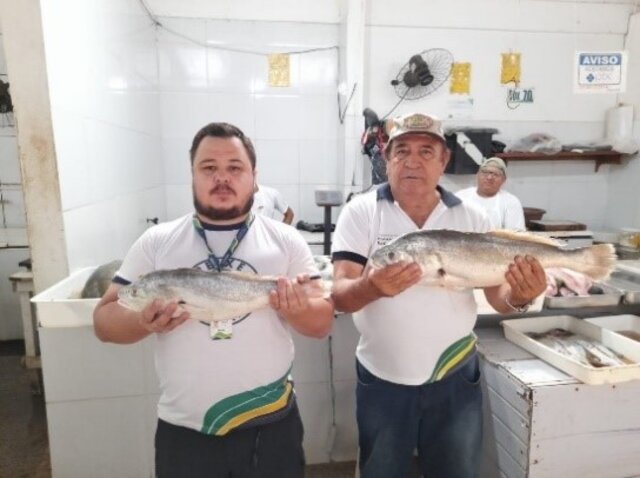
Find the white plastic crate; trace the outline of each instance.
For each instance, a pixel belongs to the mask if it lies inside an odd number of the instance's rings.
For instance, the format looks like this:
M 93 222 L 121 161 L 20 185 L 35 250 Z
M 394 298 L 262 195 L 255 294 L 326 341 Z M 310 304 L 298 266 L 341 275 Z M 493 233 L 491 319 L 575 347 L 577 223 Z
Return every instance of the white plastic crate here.
M 36 304 L 38 321 L 41 327 L 72 327 L 93 325 L 93 311 L 100 299 L 80 299 L 80 293 L 87 280 L 96 267 L 90 267 L 76 271 L 66 278 L 35 296 L 30 301 Z
M 567 315 L 506 320 L 502 322 L 506 339 L 518 345 L 545 361 L 568 374 L 588 384 L 616 383 L 640 378 L 640 342 L 636 342 L 592 323 Z M 561 328 L 597 341 L 636 363 L 617 366 L 599 368 L 585 365 L 565 355 L 559 353 L 525 334 L 532 332 L 542 333 L 555 328 Z
M 635 315 L 627 314 L 622 315 L 618 315 L 604 316 L 585 319 L 589 322 L 597 325 L 605 329 L 614 331 L 633 340 L 640 341 L 640 317 Z

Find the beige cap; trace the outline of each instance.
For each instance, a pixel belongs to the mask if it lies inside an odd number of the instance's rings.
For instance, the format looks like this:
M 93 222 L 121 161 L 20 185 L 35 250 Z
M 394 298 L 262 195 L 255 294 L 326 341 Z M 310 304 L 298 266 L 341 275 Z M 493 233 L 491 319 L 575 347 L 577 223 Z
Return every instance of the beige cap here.
M 507 167 L 505 163 L 501 158 L 497 157 L 492 157 L 485 160 L 482 164 L 479 169 L 482 170 L 492 168 L 500 170 L 506 178 Z
M 387 145 L 394 139 L 402 135 L 411 133 L 418 134 L 429 134 L 438 138 L 446 143 L 443 128 L 440 120 L 432 116 L 419 113 L 410 114 L 399 116 L 395 118 L 386 120 L 385 125 L 385 131 L 389 137 Z

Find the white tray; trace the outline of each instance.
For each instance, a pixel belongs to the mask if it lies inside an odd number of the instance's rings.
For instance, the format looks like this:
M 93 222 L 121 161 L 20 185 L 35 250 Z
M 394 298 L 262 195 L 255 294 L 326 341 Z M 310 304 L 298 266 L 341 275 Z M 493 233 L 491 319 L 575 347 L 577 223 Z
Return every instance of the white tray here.
M 100 299 L 80 299 L 80 293 L 87 280 L 96 267 L 91 267 L 79 270 L 30 299 L 36 305 L 38 321 L 41 327 L 72 327 L 93 325 L 93 311 Z
M 568 374 L 588 384 L 616 383 L 640 378 L 640 343 L 633 341 L 610 330 L 604 329 L 596 325 L 568 315 L 506 320 L 502 321 L 506 339 L 520 346 L 538 357 Z M 606 367 L 598 368 L 585 365 L 557 352 L 525 334 L 531 332 L 542 333 L 554 328 L 561 328 L 582 335 L 600 342 L 611 349 L 637 363 L 612 367 Z
M 640 338 L 640 317 L 635 315 L 626 314 L 621 315 L 604 316 L 585 319 L 589 322 L 597 325 L 605 329 L 611 330 L 631 339 L 636 341 L 640 340 L 619 333 L 622 331 L 629 331 L 637 333 Z

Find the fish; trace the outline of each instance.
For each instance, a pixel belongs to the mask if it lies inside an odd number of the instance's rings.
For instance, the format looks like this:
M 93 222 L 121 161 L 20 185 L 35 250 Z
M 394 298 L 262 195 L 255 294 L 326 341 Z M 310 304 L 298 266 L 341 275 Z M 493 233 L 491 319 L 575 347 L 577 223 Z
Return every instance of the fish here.
M 548 331 L 539 333 L 533 332 L 526 333 L 528 336 L 557 352 L 580 363 L 594 368 L 611 367 L 633 364 L 633 361 L 617 353 L 600 343 L 578 334 L 576 334 L 561 328 L 556 328 Z
M 88 278 L 79 296 L 84 299 L 91 298 L 101 298 L 112 283 L 112 279 L 121 266 L 122 262 L 121 260 L 115 260 L 98 266 Z
M 615 249 L 612 244 L 602 244 L 573 249 L 561 249 L 556 241 L 530 234 L 499 230 L 483 233 L 463 232 L 443 229 L 414 231 L 400 236 L 374 252 L 369 261 L 372 267 L 379 268 L 402 261 L 418 263 L 422 269 L 421 283 L 425 285 L 443 287 L 452 289 L 481 288 L 499 285 L 506 282 L 505 274 L 516 255 L 524 256 L 529 255 L 535 257 L 541 264 L 543 268 L 562 267 L 585 274 L 595 280 L 607 279 L 614 267 L 616 260 Z
M 269 305 L 269 294 L 277 289 L 277 278 L 237 271 L 209 272 L 197 269 L 181 268 L 169 270 L 159 270 L 146 274 L 133 283 L 118 289 L 118 304 L 135 311 L 143 311 L 154 299 L 159 299 L 166 303 L 171 302 L 178 302 L 177 316 L 184 311 L 189 313 L 191 318 L 208 323 L 238 318 Z M 328 295 L 318 276 L 311 276 L 313 280 L 303 285 L 309 297 L 324 297 Z

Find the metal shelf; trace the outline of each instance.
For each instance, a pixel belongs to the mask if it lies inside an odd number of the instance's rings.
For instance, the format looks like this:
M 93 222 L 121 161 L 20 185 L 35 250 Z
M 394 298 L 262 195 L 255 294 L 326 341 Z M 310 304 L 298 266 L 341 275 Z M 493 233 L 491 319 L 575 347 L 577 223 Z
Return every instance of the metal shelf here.
M 589 152 L 562 152 L 555 154 L 550 154 L 521 152 L 499 153 L 495 155 L 501 158 L 506 162 L 511 161 L 535 161 L 574 160 L 595 160 L 595 171 L 597 172 L 600 166 L 604 164 L 621 164 L 622 154 L 616 151 L 591 151 Z

